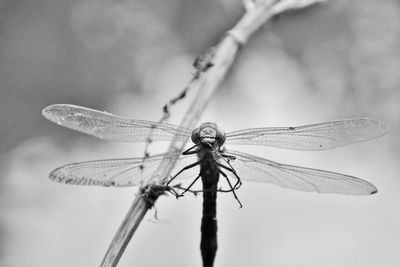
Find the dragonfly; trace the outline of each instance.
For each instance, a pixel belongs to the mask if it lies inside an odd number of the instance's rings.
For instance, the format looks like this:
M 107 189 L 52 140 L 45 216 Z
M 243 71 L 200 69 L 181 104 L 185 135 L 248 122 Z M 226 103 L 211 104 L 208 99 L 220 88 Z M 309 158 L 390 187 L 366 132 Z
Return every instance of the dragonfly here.
M 243 129 L 226 133 L 214 123 L 209 122 L 203 123 L 194 130 L 184 128 L 172 124 L 127 118 L 88 108 L 67 104 L 57 104 L 46 107 L 42 113 L 47 119 L 60 125 L 102 139 L 129 142 L 147 142 L 150 135 L 153 141 L 186 141 L 189 137 L 195 145 L 183 152 L 170 152 L 144 157 L 96 160 L 67 164 L 52 171 L 49 176 L 51 180 L 67 184 L 109 186 L 121 187 L 163 183 L 165 177 L 154 178 L 154 173 L 161 161 L 165 158 L 179 156 L 177 163 L 171 172 L 175 175 L 170 178 L 166 186 L 174 182 L 190 178 L 195 179 L 178 197 L 190 190 L 200 177 L 203 185 L 203 208 L 201 248 L 204 266 L 212 266 L 217 248 L 217 239 L 216 200 L 217 192 L 232 192 L 237 201 L 241 204 L 235 192 L 240 188 L 243 180 L 275 184 L 284 188 L 313 192 L 358 195 L 369 195 L 377 192 L 377 188 L 370 182 L 350 175 L 310 168 L 278 163 L 267 159 L 226 148 L 227 145 L 260 145 L 294 150 L 313 151 L 327 150 L 376 138 L 385 134 L 387 130 L 383 122 L 367 118 L 357 118 L 318 123 L 293 127 L 270 127 Z M 217 187 L 220 176 L 227 181 L 228 188 L 224 189 Z

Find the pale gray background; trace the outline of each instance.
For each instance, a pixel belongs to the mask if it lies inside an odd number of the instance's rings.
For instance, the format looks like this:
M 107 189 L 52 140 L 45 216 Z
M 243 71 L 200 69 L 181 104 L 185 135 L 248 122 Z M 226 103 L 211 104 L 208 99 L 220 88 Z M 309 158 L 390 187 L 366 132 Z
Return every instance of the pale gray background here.
M 68 266 L 97 266 L 134 197 L 137 188 L 120 189 L 70 186 L 51 182 L 47 179 L 48 173 L 56 167 L 70 162 L 104 158 L 142 156 L 144 145 L 104 142 L 60 127 L 45 120 L 41 115 L 41 108 L 54 103 L 68 103 L 86 106 L 134 118 L 156 120 L 160 118 L 162 105 L 179 92 L 192 73 L 191 62 L 237 20 L 242 12 L 240 1 L 152 0 L 109 1 L 103 0 L 39 0 L 33 1 L 0 1 L 0 265 L 5 267 Z M 261 126 L 289 126 L 352 117 L 368 116 L 385 121 L 391 130 L 384 138 L 326 152 L 298 152 L 260 147 L 238 147 L 234 148 L 281 162 L 342 172 L 367 179 L 378 187 L 379 194 L 365 197 L 315 194 L 282 189 L 273 185 L 245 183 L 238 194 L 245 207 L 241 210 L 230 194 L 220 194 L 218 202 L 219 242 L 216 266 L 400 266 L 400 194 L 399 160 L 400 82 L 400 6 L 397 0 L 343 0 L 302 12 L 284 15 L 263 29 L 243 51 L 230 76 L 204 113 L 202 120 L 215 121 L 227 131 Z M 122 258 L 119 266 L 201 266 L 199 249 L 201 205 L 201 198 L 187 197 L 178 201 L 171 196 L 160 198 L 156 205 L 161 222 L 154 222 L 153 213 L 147 215 Z M 193 93 L 184 102 L 172 109 L 171 123 L 178 123 Z M 152 153 L 163 152 L 167 144 L 154 144 L 151 148 Z

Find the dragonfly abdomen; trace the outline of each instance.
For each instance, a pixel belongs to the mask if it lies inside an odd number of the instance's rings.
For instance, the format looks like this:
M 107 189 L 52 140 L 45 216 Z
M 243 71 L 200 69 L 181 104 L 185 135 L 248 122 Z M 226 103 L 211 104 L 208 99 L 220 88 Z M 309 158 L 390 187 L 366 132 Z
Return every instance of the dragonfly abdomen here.
M 203 214 L 201 226 L 201 242 L 200 246 L 203 260 L 203 266 L 213 266 L 214 261 L 218 245 L 217 242 L 217 230 L 216 207 L 217 189 L 219 177 L 219 169 L 217 165 L 210 152 L 203 155 L 202 160 L 200 166 L 200 174 L 202 179 L 203 187 Z

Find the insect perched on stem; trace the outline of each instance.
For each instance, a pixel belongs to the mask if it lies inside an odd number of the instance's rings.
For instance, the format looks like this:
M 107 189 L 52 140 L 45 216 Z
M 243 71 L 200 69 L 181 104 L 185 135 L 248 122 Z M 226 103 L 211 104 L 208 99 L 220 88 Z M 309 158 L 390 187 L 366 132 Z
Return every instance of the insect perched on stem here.
M 359 195 L 369 195 L 377 192 L 376 187 L 367 181 L 348 175 L 316 169 L 286 165 L 241 152 L 226 149 L 224 144 L 263 145 L 295 150 L 326 150 L 379 137 L 387 131 L 385 125 L 380 121 L 364 118 L 342 120 L 295 127 L 272 127 L 247 129 L 226 133 L 214 123 L 204 123 L 192 131 L 172 124 L 130 119 L 91 109 L 72 105 L 61 104 L 46 107 L 42 114 L 48 119 L 58 124 L 102 139 L 132 142 L 145 142 L 150 134 L 153 141 L 184 141 L 190 136 L 195 145 L 183 152 L 173 170 L 174 175 L 164 186 L 169 186 L 173 181 L 193 177 L 193 182 L 180 194 L 171 187 L 167 187 L 178 197 L 189 191 L 197 180 L 201 178 L 203 186 L 203 215 L 201 229 L 202 234 L 201 245 L 204 266 L 212 266 L 217 248 L 216 192 L 231 192 L 241 207 L 241 203 L 235 192 L 241 185 L 243 180 L 271 183 L 287 188 L 305 191 Z M 74 163 L 57 168 L 50 173 L 50 180 L 71 184 L 109 186 L 127 186 L 164 185 L 165 178 L 152 175 L 164 158 L 178 156 L 179 152 L 169 152 L 148 157 L 98 160 Z M 226 180 L 229 187 L 226 189 L 218 188 L 220 174 Z

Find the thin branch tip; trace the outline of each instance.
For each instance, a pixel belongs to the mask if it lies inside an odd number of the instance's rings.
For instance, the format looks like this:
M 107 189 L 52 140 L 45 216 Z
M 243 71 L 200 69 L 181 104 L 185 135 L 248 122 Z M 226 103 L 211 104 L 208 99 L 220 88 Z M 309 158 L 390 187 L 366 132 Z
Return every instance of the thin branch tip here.
M 306 8 L 311 6 L 328 2 L 328 0 L 283 0 L 278 2 L 277 2 L 272 9 L 272 13 L 275 14 L 283 13 L 288 11 Z

